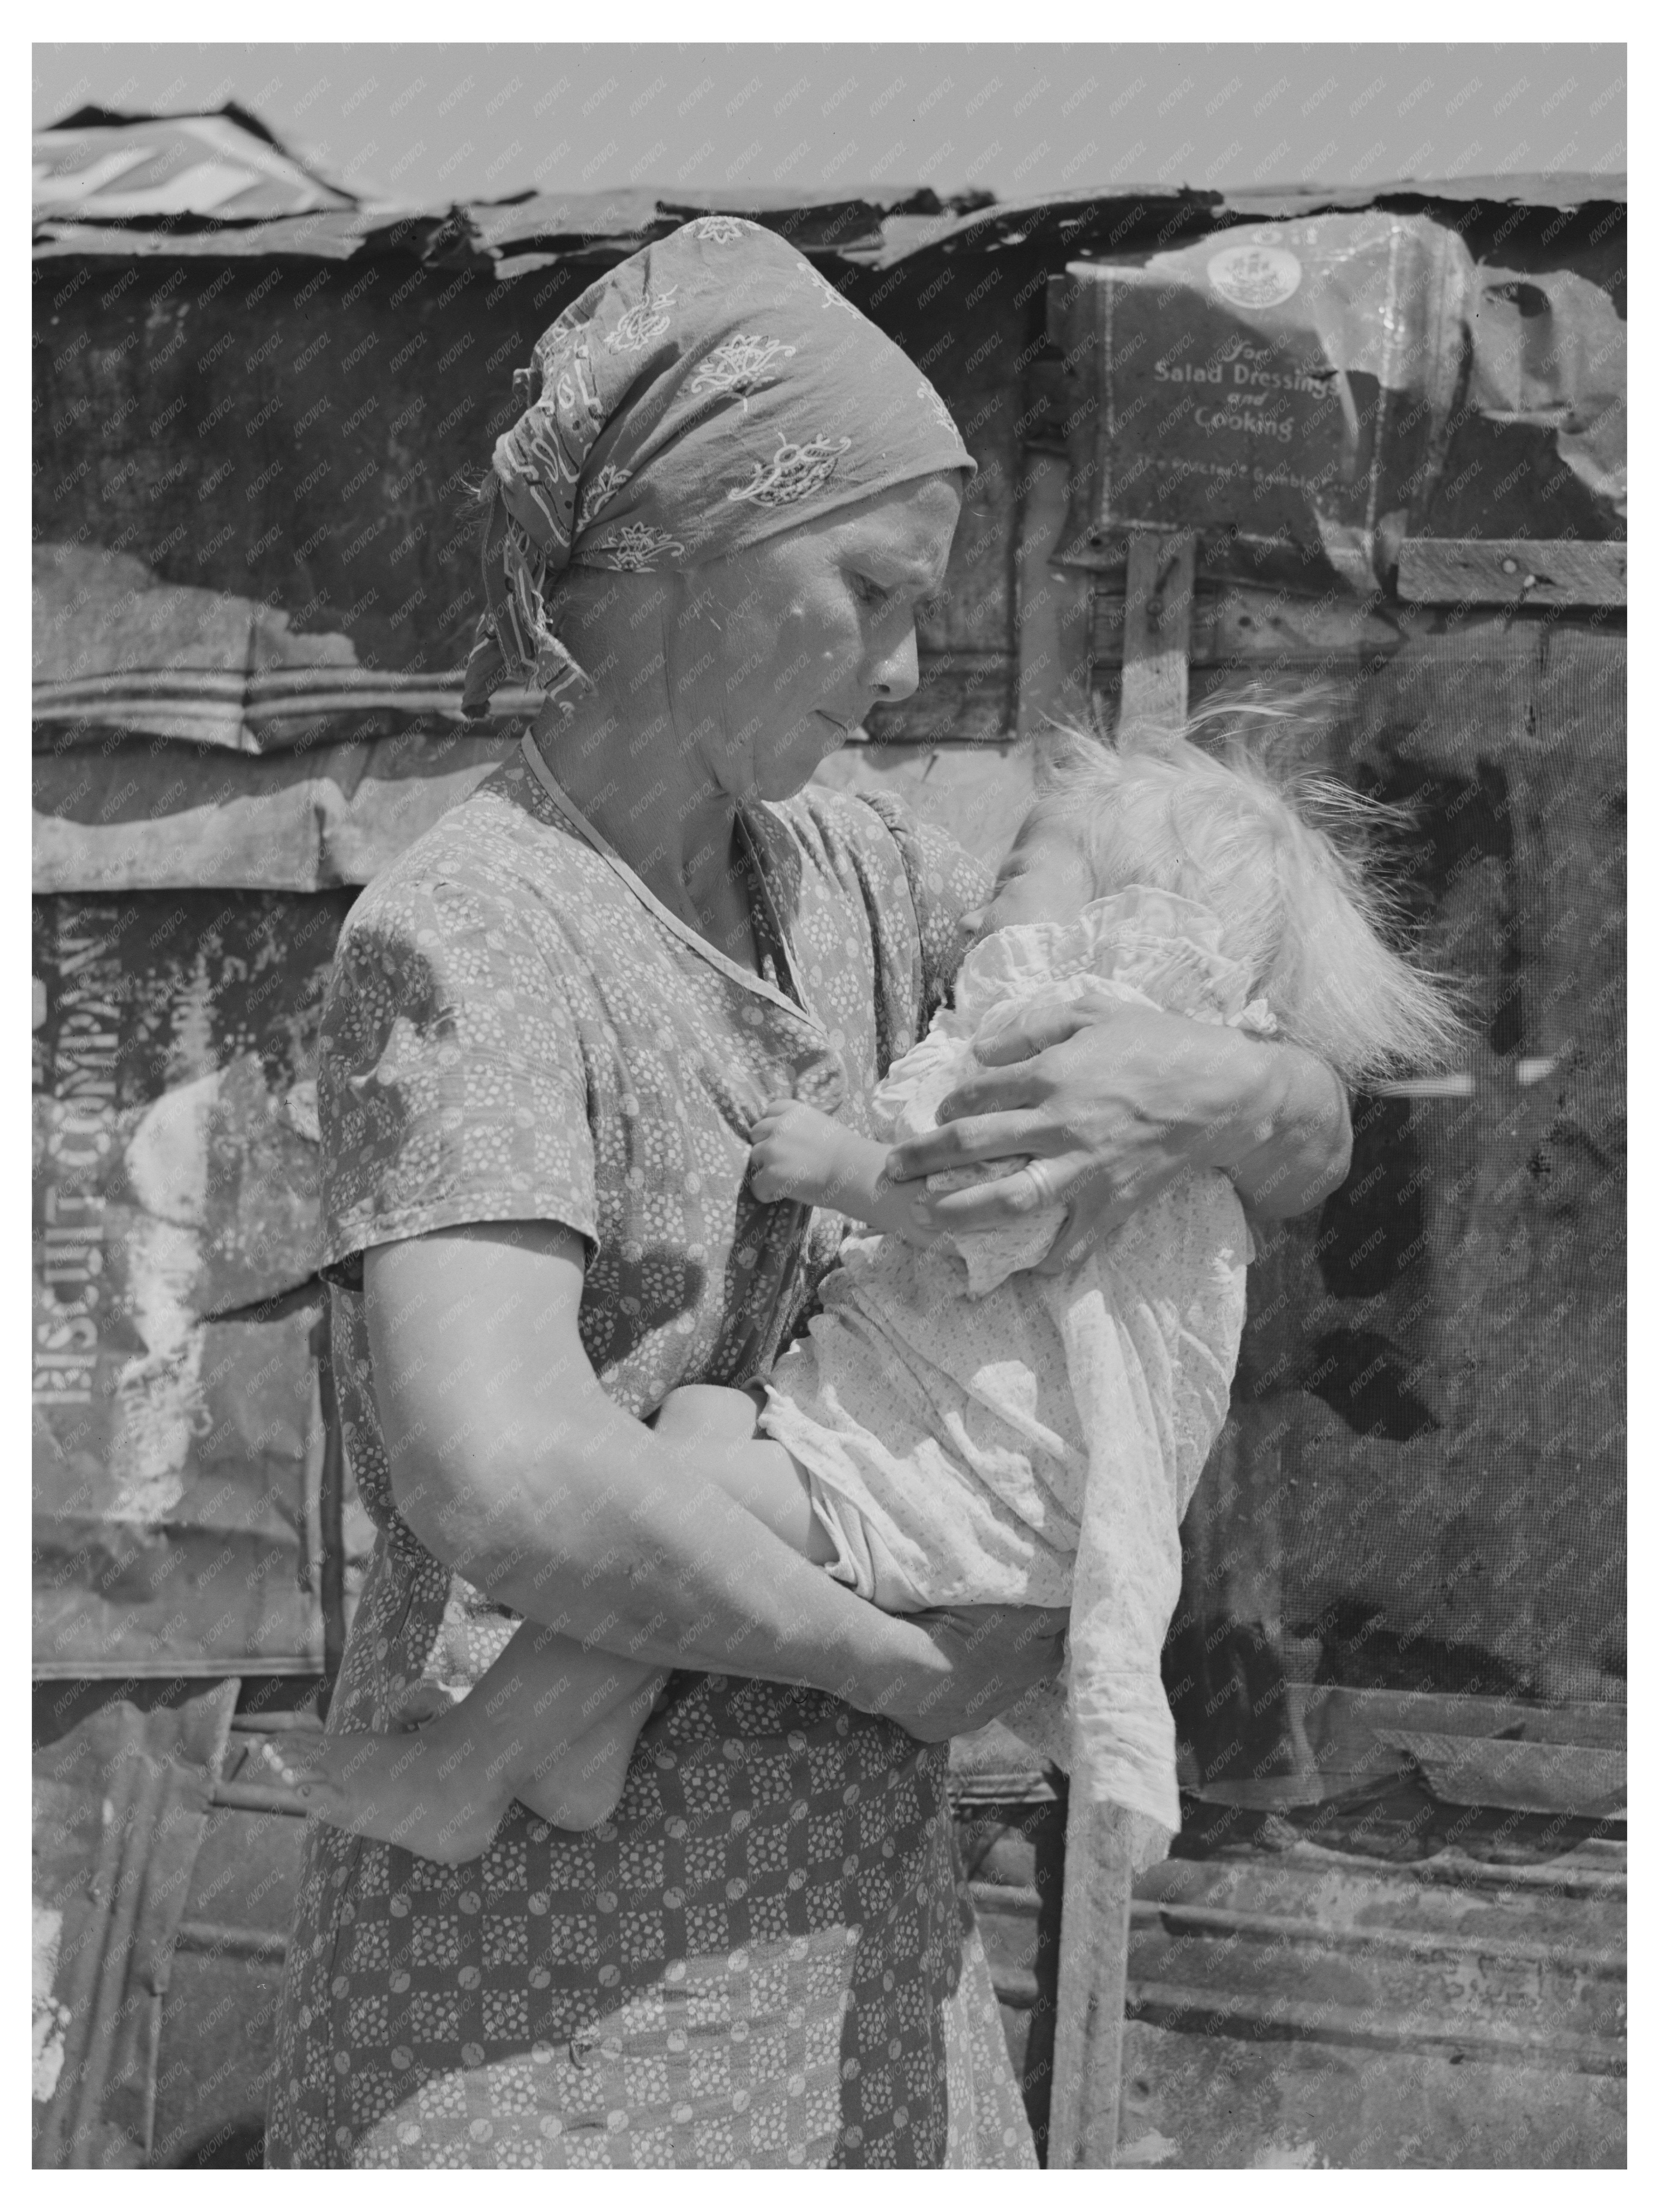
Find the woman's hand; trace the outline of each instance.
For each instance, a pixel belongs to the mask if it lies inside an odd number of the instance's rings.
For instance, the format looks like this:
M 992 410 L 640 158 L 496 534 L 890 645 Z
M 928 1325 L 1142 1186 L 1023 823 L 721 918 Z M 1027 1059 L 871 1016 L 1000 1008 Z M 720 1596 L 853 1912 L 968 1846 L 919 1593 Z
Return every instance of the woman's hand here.
M 1296 1048 L 1139 1006 L 1101 1001 L 1027 1015 L 978 1048 L 988 1066 L 963 1083 L 940 1106 L 940 1127 L 896 1149 L 887 1166 L 895 1182 L 910 1182 L 972 1162 L 1030 1155 L 1037 1169 L 948 1194 L 915 1194 L 915 1218 L 934 1231 L 960 1233 L 1006 1226 L 1058 1202 L 1069 1214 L 1042 1268 L 1062 1270 L 1187 1170 L 1212 1165 L 1230 1173 L 1247 1206 L 1270 1218 L 1296 1214 L 1318 1202 L 1346 1175 L 1351 1139 L 1342 1088 L 1329 1070 Z
M 938 1670 L 929 1680 L 914 1677 L 887 1697 L 861 1697 L 868 1710 L 881 1711 L 922 1741 L 940 1741 L 981 1727 L 1060 1670 L 1068 1613 L 1065 1609 L 983 1606 L 942 1609 L 905 1616 L 908 1625 L 924 1632 L 937 1655 Z

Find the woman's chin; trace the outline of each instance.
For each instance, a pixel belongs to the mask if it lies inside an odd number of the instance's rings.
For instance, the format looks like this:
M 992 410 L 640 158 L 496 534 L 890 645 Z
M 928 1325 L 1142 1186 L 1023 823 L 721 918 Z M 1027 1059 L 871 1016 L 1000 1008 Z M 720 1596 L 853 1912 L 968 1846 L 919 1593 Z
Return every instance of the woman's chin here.
M 822 762 L 840 750 L 843 739 L 826 745 L 814 742 L 811 747 L 762 764 L 757 769 L 752 796 L 774 804 L 797 795 L 810 784 Z

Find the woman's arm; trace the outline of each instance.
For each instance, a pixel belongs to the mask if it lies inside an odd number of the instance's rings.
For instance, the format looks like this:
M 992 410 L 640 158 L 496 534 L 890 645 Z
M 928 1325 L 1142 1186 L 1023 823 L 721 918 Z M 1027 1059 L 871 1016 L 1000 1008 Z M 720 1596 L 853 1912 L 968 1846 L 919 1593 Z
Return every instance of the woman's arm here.
M 584 1275 L 580 1240 L 555 1224 L 510 1224 L 459 1228 L 371 1249 L 365 1256 L 365 1286 L 375 1391 L 398 1510 L 426 1547 L 494 1598 L 562 1632 L 655 1664 L 734 1672 L 825 1689 L 867 1711 L 884 1711 L 917 1735 L 934 1741 L 988 1719 L 1056 1667 L 1064 1614 L 1014 1608 L 1002 1613 L 896 1619 L 866 1603 L 798 1555 L 708 1480 L 708 1455 L 665 1443 L 605 1398 L 582 1347 L 576 1322 Z
M 1265 1218 L 1287 1218 L 1316 1206 L 1347 1173 L 1352 1139 L 1346 1097 L 1333 1072 L 1294 1047 L 1257 1040 L 1238 1030 L 1128 1006 L 1116 1008 L 1057 1009 L 1013 1023 L 982 1050 L 989 1066 L 962 1084 L 942 1105 L 939 1129 L 898 1147 L 887 1164 L 890 1177 L 902 1183 L 970 1162 L 1027 1153 L 1044 1161 L 1044 1184 L 1022 1175 L 936 1198 L 918 1188 L 912 1202 L 915 1221 L 936 1231 L 977 1231 L 1002 1226 L 1057 1200 L 1070 1206 L 1071 1218 L 1044 1267 L 1062 1268 L 1182 1173 L 1195 1166 L 1216 1166 L 1231 1176 L 1246 1206 Z

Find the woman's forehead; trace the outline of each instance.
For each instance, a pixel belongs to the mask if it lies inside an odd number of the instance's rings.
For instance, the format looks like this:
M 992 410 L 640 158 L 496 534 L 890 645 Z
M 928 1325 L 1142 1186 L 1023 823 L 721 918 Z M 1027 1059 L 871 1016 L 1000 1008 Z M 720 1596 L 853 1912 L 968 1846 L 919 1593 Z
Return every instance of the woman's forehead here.
M 946 558 L 962 507 L 961 491 L 954 478 L 939 475 L 902 484 L 838 515 L 827 518 L 823 526 L 840 553 L 862 552 L 917 571 L 918 582 L 933 577 Z

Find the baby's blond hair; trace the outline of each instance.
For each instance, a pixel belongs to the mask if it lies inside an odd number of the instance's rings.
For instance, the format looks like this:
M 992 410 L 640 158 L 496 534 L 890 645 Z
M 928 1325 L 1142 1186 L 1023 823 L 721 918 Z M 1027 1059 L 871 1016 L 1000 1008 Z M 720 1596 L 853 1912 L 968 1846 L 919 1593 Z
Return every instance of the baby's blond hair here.
M 1224 951 L 1244 964 L 1285 1036 L 1325 1061 L 1349 1084 L 1444 1065 L 1463 1034 L 1446 979 L 1414 963 L 1399 949 L 1401 908 L 1367 866 L 1367 848 L 1402 816 L 1329 777 L 1311 774 L 1294 758 L 1323 703 L 1315 694 L 1285 702 L 1248 697 L 1208 702 L 1178 728 L 1149 723 L 1129 726 L 1111 741 L 1079 728 L 1054 728 L 1039 741 L 1033 827 L 1061 826 L 1085 851 L 1101 896 L 1137 883 L 1187 896 L 1209 908 L 1221 921 Z

